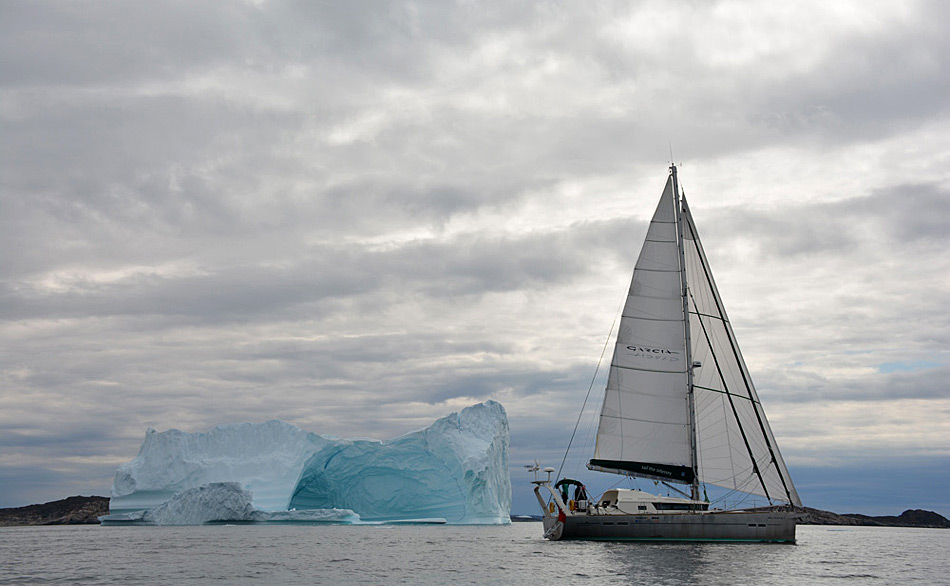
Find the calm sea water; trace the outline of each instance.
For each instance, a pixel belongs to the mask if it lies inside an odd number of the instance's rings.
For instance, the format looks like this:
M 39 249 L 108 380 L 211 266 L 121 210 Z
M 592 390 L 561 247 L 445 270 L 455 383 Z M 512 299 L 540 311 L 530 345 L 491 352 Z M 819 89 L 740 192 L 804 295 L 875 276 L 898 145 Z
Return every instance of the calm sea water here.
M 950 584 L 950 530 L 885 528 L 798 527 L 798 545 L 742 544 L 665 544 L 581 542 L 548 542 L 542 539 L 539 523 L 516 523 L 509 526 L 475 527 L 437 526 L 220 525 L 185 527 L 109 527 L 87 526 L 0 528 L 0 584 L 138 584 L 161 585 L 215 584 L 538 584 L 547 582 L 569 584 L 699 584 L 720 585 L 763 584 Z

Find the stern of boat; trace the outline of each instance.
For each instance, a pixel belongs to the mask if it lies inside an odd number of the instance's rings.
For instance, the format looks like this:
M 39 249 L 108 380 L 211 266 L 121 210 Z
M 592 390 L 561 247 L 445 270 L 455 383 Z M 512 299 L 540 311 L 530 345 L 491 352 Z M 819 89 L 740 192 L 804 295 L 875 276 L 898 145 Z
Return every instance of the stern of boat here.
M 546 480 L 536 480 L 531 484 L 534 484 L 534 492 L 543 514 L 542 521 L 544 531 L 543 536 L 550 540 L 558 540 L 562 538 L 566 516 L 571 514 L 557 491 L 552 487 L 550 477 Z

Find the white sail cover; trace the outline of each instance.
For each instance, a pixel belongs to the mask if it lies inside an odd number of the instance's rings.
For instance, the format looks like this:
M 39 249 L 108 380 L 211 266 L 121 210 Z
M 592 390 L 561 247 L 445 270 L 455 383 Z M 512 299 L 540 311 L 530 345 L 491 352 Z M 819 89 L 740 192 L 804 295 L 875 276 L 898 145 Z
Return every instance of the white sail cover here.
M 589 465 L 593 469 L 688 483 L 697 475 L 700 481 L 797 505 L 801 504 L 771 432 L 727 318 L 686 203 L 682 199 L 683 253 L 681 257 L 677 234 L 678 200 L 671 174 L 660 199 L 635 269 L 621 321 L 601 413 L 595 454 Z M 693 470 L 687 361 L 703 364 L 693 370 L 697 468 Z M 685 264 L 690 329 L 685 325 L 681 258 Z M 685 352 L 687 333 L 690 340 L 690 353 Z

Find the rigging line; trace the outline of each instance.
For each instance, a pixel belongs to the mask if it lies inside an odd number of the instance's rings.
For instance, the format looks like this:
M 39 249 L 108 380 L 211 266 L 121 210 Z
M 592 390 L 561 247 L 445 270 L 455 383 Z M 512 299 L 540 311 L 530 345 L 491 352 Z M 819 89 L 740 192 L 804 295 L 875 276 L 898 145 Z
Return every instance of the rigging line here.
M 721 390 L 703 386 L 699 385 L 694 385 L 694 388 L 698 388 L 704 390 L 724 394 L 729 394 L 728 391 Z M 734 397 L 752 402 L 753 403 L 758 404 L 759 402 L 751 398 L 733 394 Z
M 691 312 L 690 311 L 691 315 L 696 315 L 701 317 L 705 317 L 728 323 L 728 321 L 725 317 L 703 313 L 696 311 Z
M 584 400 L 563 458 L 557 473 L 556 478 L 560 478 L 561 472 L 563 469 L 569 452 L 591 393 L 593 386 L 595 382 L 605 354 L 611 339 L 613 330 L 615 326 L 619 315 L 622 313 L 623 307 L 626 303 L 626 296 L 615 315 L 615 316 L 600 356 L 586 396 Z
M 757 396 L 747 374 L 747 369 L 742 358 L 730 324 L 725 314 L 725 310 L 714 281 L 697 231 L 687 204 L 684 197 L 685 216 L 690 229 L 693 235 L 693 242 L 712 294 L 718 311 L 726 327 L 724 328 L 749 396 Z M 789 485 L 791 481 L 786 482 L 787 469 L 783 463 L 779 465 L 780 454 L 778 454 L 777 446 L 773 447 L 774 438 L 770 439 L 769 430 L 760 413 L 762 409 L 759 403 L 755 402 L 758 408 L 753 409 L 771 458 L 776 465 L 776 469 L 789 503 L 794 503 Z

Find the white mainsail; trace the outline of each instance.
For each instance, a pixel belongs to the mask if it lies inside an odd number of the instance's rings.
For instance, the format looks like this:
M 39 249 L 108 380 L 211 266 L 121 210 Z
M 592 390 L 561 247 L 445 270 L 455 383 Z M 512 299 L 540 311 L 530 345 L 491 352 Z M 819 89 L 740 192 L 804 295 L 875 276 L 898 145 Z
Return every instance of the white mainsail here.
M 771 500 L 801 505 L 771 432 L 722 305 L 685 198 L 679 199 L 673 170 L 655 212 L 636 266 L 619 328 L 600 419 L 595 454 L 589 465 L 592 469 L 684 483 L 703 482 L 767 497 Z M 687 304 L 683 304 L 683 270 L 685 266 Z M 692 369 L 692 382 L 687 369 L 694 361 L 702 364 Z M 690 381 L 692 385 L 694 415 L 690 411 Z M 682 221 L 682 239 L 677 232 L 677 219 Z M 685 323 L 684 307 L 688 307 L 689 325 Z
M 671 176 L 667 183 L 650 224 L 645 241 L 636 265 L 621 320 L 609 374 L 592 467 L 642 476 L 692 482 L 691 446 L 687 392 L 686 356 L 680 261 L 676 221 L 676 196 Z

